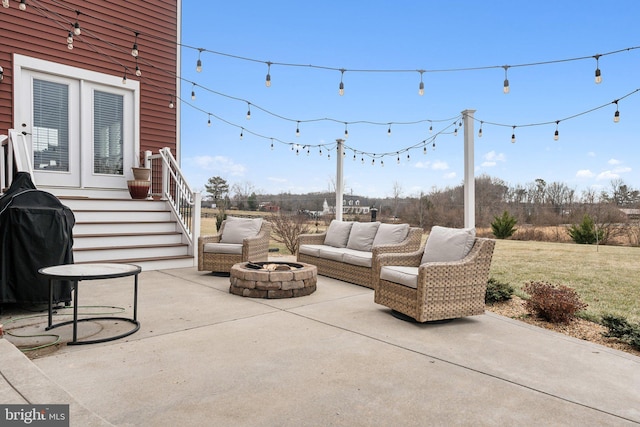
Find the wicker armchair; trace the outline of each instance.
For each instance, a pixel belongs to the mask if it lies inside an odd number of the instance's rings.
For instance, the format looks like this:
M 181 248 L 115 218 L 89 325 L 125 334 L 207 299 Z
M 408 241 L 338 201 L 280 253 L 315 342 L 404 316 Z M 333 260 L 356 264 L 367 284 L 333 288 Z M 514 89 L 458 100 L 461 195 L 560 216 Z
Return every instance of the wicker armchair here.
M 466 257 L 458 261 L 425 263 L 420 265 L 424 249 L 415 252 L 403 254 L 382 254 L 375 260 L 376 278 L 374 301 L 419 322 L 423 322 L 458 318 L 468 316 L 484 314 L 486 288 L 495 241 L 491 239 L 475 238 L 474 245 Z M 381 270 L 386 266 L 395 266 L 410 267 L 400 270 L 413 280 L 413 275 L 417 275 L 416 287 L 381 279 Z
M 236 251 L 227 251 L 237 253 L 227 253 L 213 252 L 205 248 L 205 245 L 209 243 L 220 243 L 221 238 L 227 221 L 222 222 L 220 229 L 216 235 L 202 236 L 198 238 L 198 271 L 230 272 L 232 266 L 237 263 L 249 261 L 256 262 L 268 260 L 268 253 L 271 229 L 271 223 L 263 220 L 258 234 L 254 237 L 244 238 L 241 247 Z

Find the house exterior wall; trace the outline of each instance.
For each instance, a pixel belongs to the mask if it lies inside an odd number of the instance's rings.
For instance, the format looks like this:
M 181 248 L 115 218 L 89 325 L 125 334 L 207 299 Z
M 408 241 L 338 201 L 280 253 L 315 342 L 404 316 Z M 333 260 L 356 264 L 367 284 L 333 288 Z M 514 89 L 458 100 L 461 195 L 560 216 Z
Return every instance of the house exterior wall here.
M 17 0 L 10 0 L 10 8 L 0 8 L 2 23 L 0 27 L 0 65 L 3 69 L 4 78 L 0 85 L 0 134 L 5 134 L 8 128 L 19 128 L 19 124 L 14 122 L 13 107 L 14 103 L 13 72 L 13 54 L 19 54 L 120 77 L 124 76 L 126 70 L 127 80 L 140 80 L 140 151 L 150 150 L 155 153 L 163 147 L 169 147 L 175 156 L 179 156 L 178 123 L 180 103 L 175 100 L 175 94 L 179 93 L 179 26 L 180 0 L 156 0 L 150 2 L 119 0 L 107 2 L 103 0 L 75 0 L 63 1 L 41 0 L 37 4 L 27 1 L 27 8 L 23 11 L 19 9 Z M 81 35 L 74 36 L 73 50 L 68 49 L 66 39 L 77 18 L 82 30 Z M 137 43 L 139 52 L 138 63 L 142 74 L 139 78 L 135 74 L 136 61 L 131 52 L 136 32 L 139 33 Z M 172 98 L 176 108 L 169 108 L 169 103 Z

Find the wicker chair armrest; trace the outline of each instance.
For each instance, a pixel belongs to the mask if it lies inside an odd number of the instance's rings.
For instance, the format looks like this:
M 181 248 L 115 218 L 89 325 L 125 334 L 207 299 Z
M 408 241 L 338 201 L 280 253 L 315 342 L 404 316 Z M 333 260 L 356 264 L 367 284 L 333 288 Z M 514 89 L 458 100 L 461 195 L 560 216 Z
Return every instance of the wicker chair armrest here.
M 398 266 L 409 266 L 416 267 L 420 265 L 420 261 L 422 257 L 423 253 L 423 249 L 419 249 L 421 250 L 411 252 L 403 253 L 385 253 L 381 254 L 376 257 L 376 263 L 380 266 L 387 266 L 391 265 Z
M 202 246 L 207 243 L 219 243 L 221 238 L 221 234 L 218 234 L 214 235 L 210 235 L 200 236 L 198 239 L 198 246 Z
M 417 227 L 410 228 L 406 238 L 402 242 L 395 244 L 376 245 L 372 249 L 374 260 L 379 255 L 385 253 L 405 253 L 417 251 L 420 247 L 422 235 L 422 229 Z
M 326 236 L 326 232 L 321 233 L 317 233 L 301 234 L 298 237 L 298 246 L 308 244 L 323 244 Z

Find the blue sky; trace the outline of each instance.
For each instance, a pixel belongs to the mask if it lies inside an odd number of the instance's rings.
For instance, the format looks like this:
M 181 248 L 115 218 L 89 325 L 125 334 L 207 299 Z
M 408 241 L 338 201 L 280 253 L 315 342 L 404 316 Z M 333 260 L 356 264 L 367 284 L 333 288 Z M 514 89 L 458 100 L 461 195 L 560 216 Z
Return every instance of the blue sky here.
M 620 179 L 634 188 L 640 188 L 640 92 L 640 48 L 599 57 L 602 84 L 595 84 L 596 55 L 640 46 L 637 29 L 640 1 L 622 0 L 612 5 L 590 0 L 576 2 L 543 0 L 535 2 L 491 1 L 279 1 L 211 2 L 183 0 L 181 162 L 191 186 L 202 191 L 209 177 L 221 176 L 231 184 L 251 185 L 258 193 L 331 191 L 336 175 L 335 141 L 349 131 L 344 167 L 344 192 L 371 197 L 392 196 L 394 183 L 399 184 L 405 197 L 463 183 L 464 151 L 463 128 L 454 136 L 454 120 L 465 110 L 475 110 L 475 175 L 487 174 L 513 185 L 530 183 L 538 178 L 565 183 L 576 191 L 608 189 L 612 179 Z M 506 64 L 511 93 L 502 93 Z M 271 87 L 266 87 L 267 62 L 271 62 Z M 425 94 L 418 96 L 420 73 L 422 69 Z M 338 94 L 341 72 L 343 68 L 344 96 Z M 200 47 L 203 71 L 195 72 Z M 613 121 L 617 98 L 621 122 Z M 408 72 L 381 72 L 375 70 L 415 70 Z M 558 119 L 559 140 L 553 139 Z M 423 141 L 428 141 L 427 155 L 423 154 Z M 432 71 L 477 68 L 470 71 Z M 482 121 L 483 137 L 476 136 Z M 510 142 L 515 125 L 516 143 Z M 430 141 L 437 132 L 436 147 Z

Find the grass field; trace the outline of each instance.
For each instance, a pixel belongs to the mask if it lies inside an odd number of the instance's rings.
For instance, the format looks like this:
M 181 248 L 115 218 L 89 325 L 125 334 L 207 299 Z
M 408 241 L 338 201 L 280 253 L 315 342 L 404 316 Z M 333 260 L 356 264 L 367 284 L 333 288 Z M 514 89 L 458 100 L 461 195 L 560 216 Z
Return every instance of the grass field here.
M 529 281 L 542 281 L 574 288 L 588 307 L 586 311 L 587 317 L 596 320 L 605 314 L 614 314 L 623 316 L 633 322 L 640 322 L 640 247 L 579 245 L 571 243 L 558 243 L 531 241 L 497 240 L 490 273 L 491 277 L 501 282 L 509 283 L 516 288 L 516 293 L 522 297 L 521 287 Z M 215 217 L 202 218 L 201 235 L 216 233 Z M 288 253 L 283 245 L 272 240 L 270 247 L 279 249 L 279 253 Z M 321 224 L 320 228 L 324 231 L 325 225 Z

